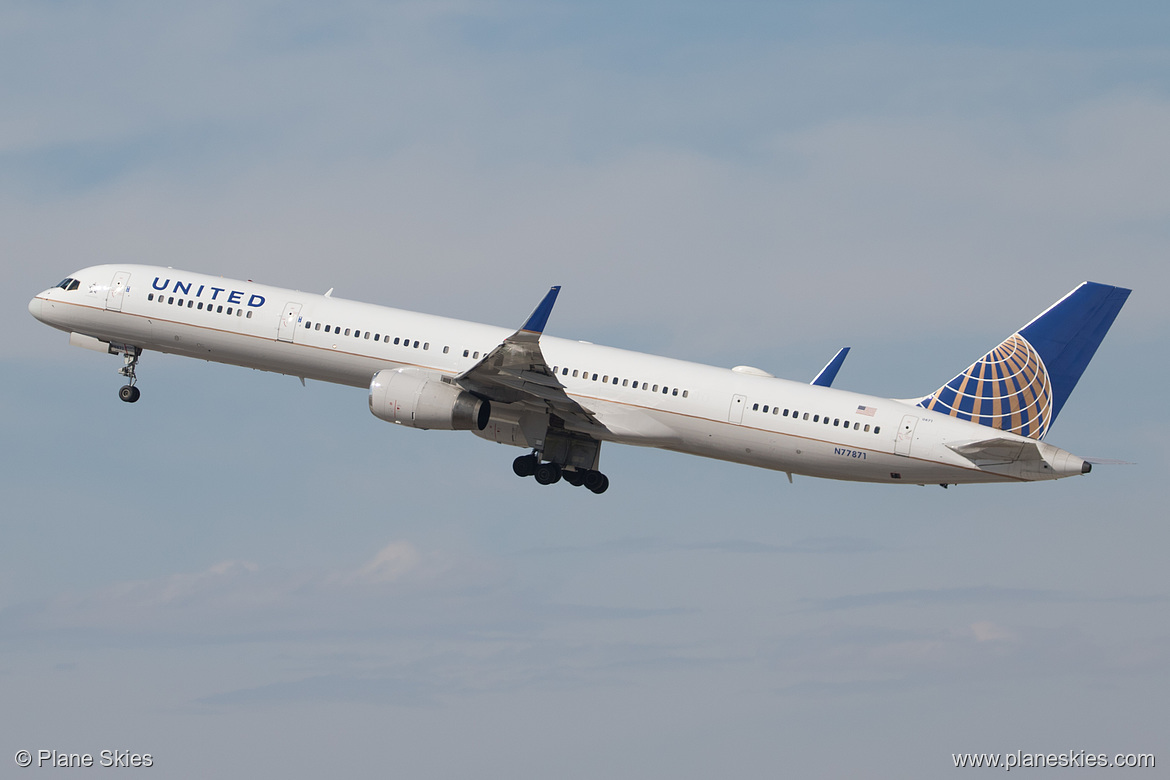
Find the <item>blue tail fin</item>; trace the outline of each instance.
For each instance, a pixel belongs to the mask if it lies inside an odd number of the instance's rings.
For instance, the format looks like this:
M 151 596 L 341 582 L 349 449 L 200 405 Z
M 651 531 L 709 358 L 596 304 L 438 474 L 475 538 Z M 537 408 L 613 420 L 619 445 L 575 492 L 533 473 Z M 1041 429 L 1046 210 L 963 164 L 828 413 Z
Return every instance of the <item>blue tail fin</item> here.
M 1130 293 L 1128 289 L 1089 282 L 1084 282 L 937 391 L 919 402 L 919 406 L 1001 430 L 1041 440 L 1052 425 Z

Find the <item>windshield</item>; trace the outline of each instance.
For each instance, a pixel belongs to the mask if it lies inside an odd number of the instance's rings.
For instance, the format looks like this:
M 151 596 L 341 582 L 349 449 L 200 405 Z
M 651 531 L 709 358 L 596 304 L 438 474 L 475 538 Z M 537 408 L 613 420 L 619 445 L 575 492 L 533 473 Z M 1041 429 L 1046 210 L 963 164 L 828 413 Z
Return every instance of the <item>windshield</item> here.
M 79 280 L 71 278 L 66 278 L 55 286 L 64 290 L 69 291 L 75 290 L 79 288 Z

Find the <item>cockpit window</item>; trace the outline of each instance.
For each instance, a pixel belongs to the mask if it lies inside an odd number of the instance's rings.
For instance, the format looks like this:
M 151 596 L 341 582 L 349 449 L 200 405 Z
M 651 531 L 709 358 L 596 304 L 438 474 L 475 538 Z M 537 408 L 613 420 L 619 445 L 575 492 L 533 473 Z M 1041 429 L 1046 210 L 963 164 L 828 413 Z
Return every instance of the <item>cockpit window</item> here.
M 60 288 L 66 291 L 78 290 L 80 284 L 79 280 L 72 278 L 66 278 L 59 283 L 56 287 Z
M 66 291 L 71 291 L 79 289 L 79 285 L 80 283 L 78 279 L 74 279 L 68 287 Z

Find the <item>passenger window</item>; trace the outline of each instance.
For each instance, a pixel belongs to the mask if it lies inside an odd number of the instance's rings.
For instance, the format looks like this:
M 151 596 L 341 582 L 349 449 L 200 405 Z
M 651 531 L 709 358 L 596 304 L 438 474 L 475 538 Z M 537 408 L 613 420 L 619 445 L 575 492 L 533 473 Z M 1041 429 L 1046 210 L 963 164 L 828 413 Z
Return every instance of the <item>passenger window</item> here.
M 174 299 L 173 297 L 169 297 L 168 300 L 168 305 L 173 305 L 174 303 Z
M 572 377 L 577 378 L 578 376 L 578 370 L 574 369 L 572 372 Z
M 819 422 L 819 415 L 814 415 L 813 417 L 813 421 L 814 423 Z
M 688 391 L 686 390 L 684 390 L 682 394 L 682 395 L 684 398 L 688 397 Z
M 779 415 L 780 411 L 780 407 L 776 406 L 777 407 L 773 407 L 772 413 L 775 415 Z M 787 410 L 785 410 L 785 415 L 787 414 Z
M 448 354 L 450 349 L 449 346 L 444 346 L 443 351 L 444 354 Z
M 228 307 L 226 311 L 226 314 L 230 315 L 233 313 L 233 309 L 232 307 Z
M 609 381 L 609 377 L 608 375 L 604 375 L 602 381 L 604 383 L 608 383 Z
M 371 335 L 369 331 L 366 331 L 364 337 L 367 340 L 369 340 L 371 336 Z
M 676 388 L 675 387 L 672 391 L 672 396 L 678 396 L 678 389 Z
M 763 414 L 764 413 L 767 413 L 769 409 L 769 405 L 767 405 L 765 404 L 762 409 Z
M 654 385 L 653 386 L 653 392 L 657 392 L 658 390 L 658 385 L 656 384 Z
M 476 352 L 473 352 L 473 359 L 478 359 L 480 354 L 478 351 L 474 351 Z
M 567 376 L 569 372 L 569 370 L 566 366 L 566 368 L 561 369 L 561 372 L 562 376 Z M 575 371 L 574 373 L 574 377 L 576 375 Z
M 463 353 L 463 357 L 465 358 L 469 357 L 470 351 L 464 348 Z
M 198 311 L 199 310 L 201 310 L 205 307 L 204 306 L 203 302 L 199 302 L 197 306 Z
M 244 308 L 237 308 L 236 312 L 236 316 L 238 317 L 242 317 L 244 312 Z
M 633 380 L 632 387 L 634 389 L 638 389 L 638 382 L 636 379 L 634 382 Z
M 759 411 L 760 407 L 758 403 L 754 403 L 752 409 L 754 411 Z
M 419 346 L 419 341 L 415 340 L 413 343 L 413 348 L 416 348 L 416 350 Z
M 833 422 L 834 427 L 839 427 L 840 422 L 839 418 L 835 418 Z
M 216 313 L 223 313 L 223 307 L 224 306 L 220 305 L 216 307 L 218 308 L 217 309 Z
M 829 419 L 827 416 L 823 418 L 823 424 L 828 425 L 829 423 Z
M 598 379 L 598 374 L 594 373 L 592 375 L 592 381 L 597 381 Z
M 857 422 L 853 423 L 853 430 L 859 430 L 860 425 L 861 424 Z
M 249 310 L 246 315 L 246 318 L 252 318 L 253 312 L 252 310 Z
M 807 412 L 803 414 L 803 420 L 806 421 L 809 419 L 809 412 L 808 414 Z
M 627 387 L 629 383 L 629 380 L 627 379 L 623 380 L 622 381 L 622 385 L 623 387 Z
M 154 300 L 154 296 L 153 293 L 149 293 L 148 296 L 148 301 L 152 301 Z
M 423 344 L 423 349 L 425 350 L 429 350 L 429 342 L 427 342 Z
M 618 378 L 615 376 L 612 381 L 613 386 L 618 384 Z
M 394 345 L 399 345 L 400 341 L 400 339 L 399 337 L 395 337 L 394 341 Z
M 870 426 L 871 425 L 867 424 L 864 427 L 864 432 L 869 432 L 870 430 Z
M 330 333 L 331 331 L 331 327 L 330 325 L 326 325 L 324 329 L 326 333 Z
M 874 432 L 875 434 L 879 434 L 880 432 L 880 426 L 875 426 L 874 428 Z

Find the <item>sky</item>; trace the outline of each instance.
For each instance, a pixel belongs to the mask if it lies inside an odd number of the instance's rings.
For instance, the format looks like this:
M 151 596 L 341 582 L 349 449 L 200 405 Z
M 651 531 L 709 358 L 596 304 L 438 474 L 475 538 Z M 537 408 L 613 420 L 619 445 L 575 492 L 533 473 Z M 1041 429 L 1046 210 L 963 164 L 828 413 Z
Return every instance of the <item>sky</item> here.
M 1168 427 L 1164 413 L 1170 194 L 1170 12 L 1164 4 L 845 2 L 730 3 L 20 2 L 0 3 L 0 328 L 3 467 L 0 471 L 0 763 L 22 750 L 149 752 L 161 777 L 295 777 L 391 772 L 412 777 L 940 777 L 962 752 L 1150 753 L 1170 763 L 1170 582 L 1165 571 Z M 809 380 L 841 345 L 853 347 L 835 386 L 900 398 L 929 393 L 1086 278 L 1135 290 L 1046 440 L 1081 456 L 1132 461 L 1050 484 L 952 487 L 872 486 L 808 479 L 663 452 L 606 445 L 601 458 L 612 485 L 604 496 L 513 477 L 513 451 L 464 434 L 400 430 L 370 416 L 363 391 L 147 353 L 139 367 L 140 403 L 118 402 L 118 359 L 77 348 L 27 315 L 27 299 L 83 266 L 115 262 L 160 264 L 501 325 L 518 325 L 552 283 L 564 285 L 548 333 L 718 365 L 752 364 L 784 377 Z

